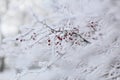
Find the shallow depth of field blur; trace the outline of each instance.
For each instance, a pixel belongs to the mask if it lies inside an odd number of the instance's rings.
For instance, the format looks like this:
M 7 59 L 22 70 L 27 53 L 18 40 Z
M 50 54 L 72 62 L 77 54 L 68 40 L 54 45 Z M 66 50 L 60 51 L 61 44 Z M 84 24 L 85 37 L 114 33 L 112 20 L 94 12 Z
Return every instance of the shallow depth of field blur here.
M 120 80 L 120 0 L 0 0 L 0 80 Z

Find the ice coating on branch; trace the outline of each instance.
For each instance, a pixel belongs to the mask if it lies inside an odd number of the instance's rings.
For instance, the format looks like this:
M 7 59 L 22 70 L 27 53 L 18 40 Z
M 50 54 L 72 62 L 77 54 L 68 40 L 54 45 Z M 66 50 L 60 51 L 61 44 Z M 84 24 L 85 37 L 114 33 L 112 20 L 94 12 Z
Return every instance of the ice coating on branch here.
M 120 18 L 119 11 L 120 3 L 119 5 L 119 0 L 66 0 L 46 0 L 42 2 L 41 0 L 35 1 L 30 0 L 28 3 L 26 0 L 24 5 L 20 7 L 17 6 L 17 4 L 10 8 L 11 10 L 16 9 L 24 12 L 25 10 L 32 22 L 27 24 L 20 27 L 19 34 L 16 36 L 11 38 L 7 38 L 2 41 L 7 44 L 0 45 L 0 55 L 5 57 L 6 71 L 0 76 L 10 74 L 13 76 L 11 80 L 68 80 L 120 80 L 120 58 L 119 60 L 120 54 L 120 31 L 119 22 Z M 22 16 L 17 16 L 19 17 L 12 19 L 13 21 L 17 19 L 17 23 Z M 21 5 L 22 0 L 21 0 L 18 5 Z M 13 1 L 11 4 L 19 2 Z M 19 15 L 22 15 L 18 11 Z M 11 72 L 7 72 L 8 69 Z M 4 18 L 1 20 L 4 21 Z M 16 14 L 17 12 L 15 12 L 15 16 Z M 9 19 L 7 19 L 9 23 Z M 9 13 L 6 14 L 10 15 Z M 9 77 L 10 75 L 6 76 Z M 9 24 L 4 24 L 7 25 Z

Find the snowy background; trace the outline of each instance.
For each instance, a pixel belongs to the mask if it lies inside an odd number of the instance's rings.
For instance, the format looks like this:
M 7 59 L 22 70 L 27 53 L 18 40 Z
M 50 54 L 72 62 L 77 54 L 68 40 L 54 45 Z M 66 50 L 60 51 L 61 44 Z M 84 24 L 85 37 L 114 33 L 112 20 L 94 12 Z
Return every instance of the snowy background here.
M 0 80 L 120 80 L 120 0 L 0 0 Z

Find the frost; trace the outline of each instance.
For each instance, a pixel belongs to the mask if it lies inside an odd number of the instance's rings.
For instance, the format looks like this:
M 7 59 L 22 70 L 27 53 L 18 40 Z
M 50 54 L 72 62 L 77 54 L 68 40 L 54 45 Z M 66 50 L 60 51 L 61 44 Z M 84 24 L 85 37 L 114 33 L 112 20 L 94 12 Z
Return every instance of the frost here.
M 60 0 L 50 0 L 52 1 L 46 0 L 44 1 L 38 0 L 38 2 L 33 0 L 27 1 L 21 1 L 23 0 L 17 2 L 12 0 L 9 4 L 10 6 L 6 15 L 3 14 L 4 8 L 0 8 L 2 12 L 0 15 L 4 15 L 1 20 L 3 20 L 1 24 L 3 29 L 3 26 L 8 26 L 8 25 L 16 27 L 18 34 L 11 37 L 5 37 L 4 33 L 0 35 L 4 37 L 0 46 L 0 80 L 119 80 L 120 78 L 120 50 L 120 42 L 119 19 L 120 21 L 119 9 L 120 5 L 118 0 Z M 28 14 L 27 18 L 23 18 L 23 14 L 20 13 L 24 13 L 24 16 Z M 11 16 L 13 10 L 17 10 L 13 14 L 15 16 Z M 25 20 L 20 22 L 21 19 L 25 19 Z M 12 21 L 10 21 L 10 17 L 12 17 Z M 6 34 L 10 32 L 5 32 Z M 20 4 L 25 3 L 22 5 Z M 13 30 L 12 28 L 9 29 Z M 16 23 L 13 22 L 16 21 Z

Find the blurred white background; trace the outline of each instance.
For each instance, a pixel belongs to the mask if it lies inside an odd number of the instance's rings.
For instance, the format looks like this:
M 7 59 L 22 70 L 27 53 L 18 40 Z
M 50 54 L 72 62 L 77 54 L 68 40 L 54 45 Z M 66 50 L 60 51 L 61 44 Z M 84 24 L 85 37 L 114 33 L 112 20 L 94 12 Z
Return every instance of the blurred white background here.
M 50 0 L 0 0 L 0 40 L 6 37 L 13 37 L 19 33 L 19 27 L 24 25 L 28 25 L 33 22 L 33 18 L 31 13 L 29 13 L 33 11 L 40 16 L 45 17 L 43 16 L 48 16 L 50 14 L 50 10 L 49 10 L 46 8 L 42 6 L 48 6 L 48 3 L 50 3 Z

